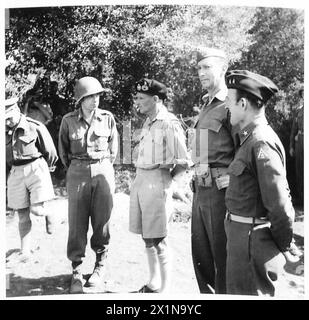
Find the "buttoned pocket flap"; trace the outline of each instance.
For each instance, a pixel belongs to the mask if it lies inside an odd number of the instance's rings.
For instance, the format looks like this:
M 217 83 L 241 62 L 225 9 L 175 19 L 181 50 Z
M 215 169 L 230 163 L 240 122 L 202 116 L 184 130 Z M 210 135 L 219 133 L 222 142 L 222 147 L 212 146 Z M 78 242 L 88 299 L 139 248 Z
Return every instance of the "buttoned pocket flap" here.
M 36 136 L 33 134 L 28 134 L 30 135 L 19 136 L 19 138 L 18 139 L 27 144 L 28 144 L 33 141 L 35 140 Z
M 83 133 L 81 132 L 72 132 L 71 136 L 70 134 L 70 139 L 73 140 L 79 140 L 83 138 Z
M 244 163 L 240 161 L 233 161 L 230 165 L 228 169 L 228 172 L 236 176 L 237 176 L 241 175 L 246 167 L 245 163 Z
M 218 119 L 209 119 L 202 121 L 200 124 L 200 128 L 203 129 L 208 129 L 213 131 L 217 133 L 219 132 L 222 126 L 222 122 Z
M 99 128 L 95 128 L 94 131 L 95 134 L 100 137 L 109 137 L 110 135 L 110 130 Z

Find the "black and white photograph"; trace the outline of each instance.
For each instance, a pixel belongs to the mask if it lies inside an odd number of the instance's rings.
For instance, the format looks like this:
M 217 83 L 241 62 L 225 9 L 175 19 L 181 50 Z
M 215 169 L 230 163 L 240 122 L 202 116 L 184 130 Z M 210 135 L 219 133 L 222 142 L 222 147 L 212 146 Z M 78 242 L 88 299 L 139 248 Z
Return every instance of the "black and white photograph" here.
M 265 2 L 209 1 L 165 2 L 59 1 L 6 1 L 2 11 L 4 18 L 4 98 L 5 162 L 3 166 L 3 208 L 3 235 L 5 284 L 3 299 L 45 299 L 154 300 L 176 299 L 217 300 L 235 299 L 306 300 L 305 279 L 305 192 L 307 183 L 304 151 L 306 114 L 304 108 L 308 83 L 305 72 L 305 5 L 299 1 Z M 123 314 L 125 310 L 115 308 L 109 314 Z

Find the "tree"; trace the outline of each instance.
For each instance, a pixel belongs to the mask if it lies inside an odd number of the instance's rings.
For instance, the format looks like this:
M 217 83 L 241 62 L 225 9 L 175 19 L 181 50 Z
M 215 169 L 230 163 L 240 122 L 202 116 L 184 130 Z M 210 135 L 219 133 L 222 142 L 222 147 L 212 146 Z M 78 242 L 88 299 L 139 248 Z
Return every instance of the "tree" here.
M 241 51 L 248 46 L 250 36 L 245 33 L 255 10 L 233 7 L 227 11 L 224 7 L 196 6 L 143 5 L 145 6 L 94 6 L 10 9 L 10 27 L 6 32 L 6 54 L 9 64 L 7 68 L 7 81 L 21 93 L 25 92 L 33 82 L 33 75 L 48 70 L 60 84 L 60 88 L 67 98 L 71 98 L 74 80 L 85 75 L 97 76 L 107 90 L 104 98 L 105 106 L 121 118 L 130 116 L 132 104 L 132 89 L 134 82 L 143 76 L 154 77 L 170 86 L 175 93 L 175 112 L 186 114 L 190 113 L 197 96 L 201 93 L 192 52 L 202 46 L 221 46 L 227 50 L 234 61 Z M 239 16 L 247 18 L 240 24 Z M 230 32 L 237 27 L 238 33 Z

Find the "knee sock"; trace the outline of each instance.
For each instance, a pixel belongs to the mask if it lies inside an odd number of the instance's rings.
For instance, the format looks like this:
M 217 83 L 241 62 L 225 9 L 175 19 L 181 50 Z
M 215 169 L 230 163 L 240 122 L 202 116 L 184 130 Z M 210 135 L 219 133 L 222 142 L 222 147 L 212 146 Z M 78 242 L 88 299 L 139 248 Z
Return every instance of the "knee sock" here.
M 160 272 L 158 259 L 157 255 L 157 251 L 154 246 L 147 248 L 146 249 L 146 253 L 148 261 L 149 271 L 149 280 L 147 286 L 151 289 L 155 290 L 159 288 L 160 284 Z
M 165 293 L 169 291 L 170 285 L 170 275 L 171 277 L 170 267 L 171 263 L 170 262 L 170 256 L 169 251 L 166 247 L 165 249 L 158 253 L 158 258 L 160 267 L 161 281 L 161 286 L 160 291 L 161 293 Z
M 32 225 L 31 220 L 27 220 L 29 221 L 19 222 L 19 231 L 21 243 L 21 252 L 25 254 L 29 254 L 31 250 L 31 229 Z

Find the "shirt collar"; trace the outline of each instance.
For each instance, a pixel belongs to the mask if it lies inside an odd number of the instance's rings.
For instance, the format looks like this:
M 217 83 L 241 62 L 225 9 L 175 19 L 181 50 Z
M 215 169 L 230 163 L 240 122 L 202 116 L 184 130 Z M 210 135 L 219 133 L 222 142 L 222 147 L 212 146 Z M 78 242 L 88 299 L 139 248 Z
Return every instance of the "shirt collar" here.
M 225 84 L 215 95 L 210 101 L 210 95 L 209 97 L 208 93 L 203 96 L 202 99 L 205 102 L 207 102 L 207 104 L 210 104 L 215 98 L 223 102 L 224 102 L 227 96 L 228 92 L 228 89 Z
M 79 120 L 84 119 L 83 114 L 81 106 L 77 111 L 78 120 L 81 121 Z M 98 109 L 100 108 L 96 108 L 94 112 L 94 119 L 101 119 L 101 114 L 100 114 Z
M 267 120 L 264 115 L 262 115 L 256 118 L 244 128 L 238 132 L 238 133 L 240 140 L 240 145 L 242 145 L 252 133 L 253 131 L 258 125 L 263 124 L 268 124 Z
M 20 120 L 16 127 L 16 130 L 19 129 L 19 128 L 25 130 L 23 131 L 28 131 L 29 129 L 29 124 L 26 118 L 22 113 L 20 119 Z
M 166 119 L 166 116 L 168 112 L 166 107 L 164 105 L 160 105 L 159 108 L 159 109 L 156 115 L 153 120 L 151 120 L 148 118 L 147 117 L 147 122 L 151 124 L 155 122 L 157 120 L 162 120 Z
M 159 108 L 159 112 L 157 114 L 155 118 L 157 120 L 162 120 L 166 119 L 166 116 L 168 112 L 166 107 L 163 105 L 162 104 Z

